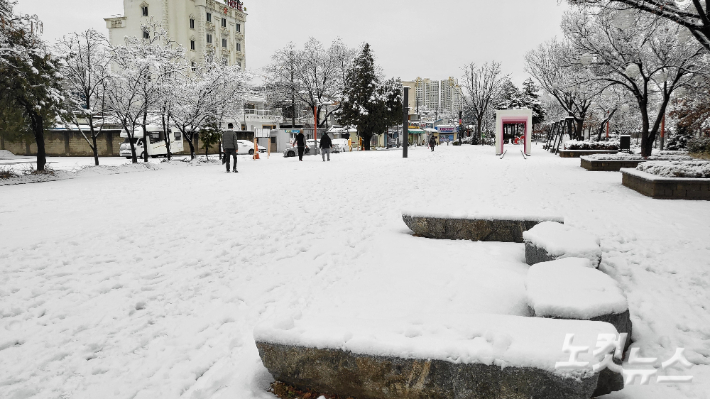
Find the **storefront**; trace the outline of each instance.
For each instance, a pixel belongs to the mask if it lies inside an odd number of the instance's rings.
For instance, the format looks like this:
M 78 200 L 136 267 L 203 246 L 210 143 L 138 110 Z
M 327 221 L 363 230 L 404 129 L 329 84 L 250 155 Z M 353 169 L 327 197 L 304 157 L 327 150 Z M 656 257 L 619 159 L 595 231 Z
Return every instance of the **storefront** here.
M 425 141 L 425 131 L 415 126 L 409 126 L 408 129 L 409 136 L 408 139 L 410 145 L 424 145 Z
M 458 139 L 458 134 L 456 126 L 452 125 L 440 125 L 436 127 L 435 136 L 439 145 L 446 145 Z

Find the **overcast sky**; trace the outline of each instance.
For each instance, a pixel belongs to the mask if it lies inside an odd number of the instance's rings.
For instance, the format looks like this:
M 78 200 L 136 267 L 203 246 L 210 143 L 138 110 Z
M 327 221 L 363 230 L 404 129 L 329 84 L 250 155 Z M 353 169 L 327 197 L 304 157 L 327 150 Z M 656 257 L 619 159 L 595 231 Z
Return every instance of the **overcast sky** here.
M 527 76 L 524 71 L 524 54 L 552 37 L 561 35 L 559 25 L 563 12 L 567 9 L 566 2 L 559 4 L 557 0 L 370 0 L 354 1 L 332 0 L 246 0 L 244 5 L 248 8 L 246 47 L 248 69 L 257 71 L 268 63 L 273 52 L 290 41 L 300 46 L 311 36 L 327 44 L 339 36 L 351 47 L 367 42 L 372 46 L 377 60 L 387 75 L 409 80 L 419 77 L 442 80 L 450 76 L 460 78 L 462 66 L 470 62 L 481 63 L 492 60 L 500 61 L 505 72 L 511 74 L 514 82 L 520 84 Z M 116 14 L 123 14 L 123 0 L 19 0 L 17 12 L 37 14 L 45 24 L 44 37 L 48 40 L 54 40 L 69 32 L 84 30 L 92 27 L 107 34 L 103 18 Z

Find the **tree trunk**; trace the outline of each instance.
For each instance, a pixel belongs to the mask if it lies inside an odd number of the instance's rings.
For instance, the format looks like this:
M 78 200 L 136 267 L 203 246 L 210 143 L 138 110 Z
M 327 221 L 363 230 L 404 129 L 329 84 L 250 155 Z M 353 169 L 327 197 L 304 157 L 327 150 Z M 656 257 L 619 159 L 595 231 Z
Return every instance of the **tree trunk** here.
M 188 143 L 190 148 L 190 152 L 191 160 L 195 158 L 195 150 L 194 145 L 192 139 L 188 138 L 188 135 L 183 133 L 185 139 Z
M 477 120 L 476 133 L 480 141 L 482 146 L 484 145 L 482 135 L 481 124 L 482 126 L 482 118 L 477 118 Z
M 167 124 L 166 121 L 166 116 L 164 113 L 162 116 L 163 131 L 164 133 L 164 138 L 166 143 L 167 159 L 170 160 L 171 158 L 170 135 L 169 128 L 168 129 L 169 123 L 169 113 L 167 116 Z
M 648 113 L 645 106 L 641 107 L 642 120 L 641 143 L 641 155 L 645 158 L 651 155 L 652 149 L 653 141 L 649 139 L 649 126 Z
M 95 166 L 99 166 L 99 162 L 97 146 L 96 137 L 93 132 L 91 132 L 92 136 L 92 148 L 94 156 Z
M 147 119 L 147 112 L 144 112 L 143 117 L 142 127 L 143 133 L 143 146 L 144 144 L 143 158 L 144 162 L 148 162 L 148 144 L 147 129 L 146 125 Z
M 46 151 L 45 149 L 43 120 L 42 116 L 39 115 L 31 111 L 30 117 L 32 128 L 37 146 L 37 171 L 44 171 L 46 163 Z
M 583 130 L 584 119 L 576 119 L 575 135 L 577 140 L 584 141 Z
M 365 151 L 370 151 L 371 147 L 371 143 L 372 135 L 365 135 L 361 136 L 363 141 L 363 145 L 365 149 Z

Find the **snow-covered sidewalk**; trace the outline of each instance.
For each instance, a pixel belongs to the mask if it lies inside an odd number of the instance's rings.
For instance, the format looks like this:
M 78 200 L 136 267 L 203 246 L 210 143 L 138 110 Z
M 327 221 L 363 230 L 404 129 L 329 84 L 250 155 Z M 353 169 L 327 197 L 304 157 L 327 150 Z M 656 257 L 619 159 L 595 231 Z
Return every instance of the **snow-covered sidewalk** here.
M 710 381 L 710 203 L 701 201 L 663 201 L 650 199 L 622 186 L 619 173 L 589 172 L 579 167 L 579 159 L 561 159 L 535 147 L 527 161 L 512 146 L 504 160 L 494 156 L 492 147 L 439 147 L 433 153 L 424 148 L 413 149 L 406 161 L 398 151 L 333 154 L 329 163 L 311 155 L 302 162 L 276 154 L 256 162 L 240 156 L 238 174 L 225 174 L 222 166 L 163 164 L 147 173 L 101 174 L 84 173 L 77 179 L 0 188 L 0 397 L 17 398 L 274 398 L 265 391 L 272 379 L 261 364 L 252 336 L 254 326 L 279 311 L 338 318 L 427 320 L 428 315 L 492 313 L 526 315 L 524 244 L 441 241 L 413 237 L 402 221 L 402 209 L 429 209 L 440 213 L 535 214 L 565 215 L 565 223 L 600 236 L 603 258 L 600 269 L 617 279 L 628 297 L 636 343 L 643 356 L 671 357 L 676 347 L 685 347 L 688 359 L 698 365 L 687 372 L 695 377 L 692 384 L 675 386 L 633 386 L 607 397 L 616 399 L 708 398 Z

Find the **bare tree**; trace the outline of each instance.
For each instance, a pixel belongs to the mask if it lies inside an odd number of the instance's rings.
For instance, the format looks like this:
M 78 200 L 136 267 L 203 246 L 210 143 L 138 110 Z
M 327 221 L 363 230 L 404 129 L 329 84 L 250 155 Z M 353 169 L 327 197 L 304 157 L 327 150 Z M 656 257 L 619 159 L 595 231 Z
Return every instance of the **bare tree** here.
M 73 33 L 60 39 L 54 47 L 54 53 L 63 58 L 61 69 L 63 84 L 68 94 L 67 99 L 69 110 L 68 117 L 80 132 L 92 150 L 94 157 L 95 165 L 99 165 L 97 142 L 97 137 L 101 135 L 104 125 L 103 120 L 106 102 L 106 88 L 110 74 L 110 66 L 111 56 L 108 50 L 109 45 L 105 36 L 93 29 L 90 29 L 80 33 Z M 79 122 L 79 117 L 88 120 L 89 138 Z M 95 125 L 97 120 L 102 121 L 98 129 Z
M 526 54 L 526 70 L 538 81 L 542 88 L 556 99 L 560 105 L 575 122 L 575 137 L 581 140 L 584 122 L 593 99 L 602 92 L 605 88 L 590 79 L 590 72 L 579 63 L 571 63 L 570 60 L 576 60 L 578 52 L 568 43 L 553 39 Z
M 490 113 L 494 101 L 498 95 L 504 84 L 510 77 L 502 74 L 500 63 L 494 61 L 477 67 L 475 63 L 468 64 L 464 67 L 463 86 L 465 90 L 465 94 L 464 99 L 472 116 L 476 122 L 476 134 L 482 141 L 482 124 L 487 113 Z
M 632 26 L 621 29 L 616 27 L 614 21 L 620 10 L 604 9 L 594 14 L 580 10 L 565 15 L 562 26 L 565 33 L 576 49 L 588 57 L 589 69 L 593 76 L 588 82 L 595 81 L 624 88 L 636 99 L 641 116 L 641 144 L 643 157 L 651 155 L 652 148 L 672 94 L 677 88 L 689 85 L 693 74 L 703 67 L 702 57 L 704 53 L 703 48 L 695 42 L 683 43 L 677 39 L 680 26 L 667 21 L 647 16 L 639 15 Z
M 267 98 L 274 106 L 288 109 L 291 119 L 291 125 L 295 127 L 298 107 L 296 100 L 296 96 L 300 91 L 300 87 L 297 68 L 299 67 L 300 63 L 298 58 L 300 54 L 296 48 L 294 43 L 290 42 L 282 49 L 276 51 L 272 56 L 272 63 L 265 68 L 268 78 L 266 85 Z
M 613 4 L 615 8 L 636 10 L 656 16 L 665 19 L 685 28 L 706 50 L 710 51 L 710 9 L 704 0 L 683 0 L 679 1 L 661 0 L 568 0 L 572 4 L 597 6 L 602 7 L 608 7 Z

